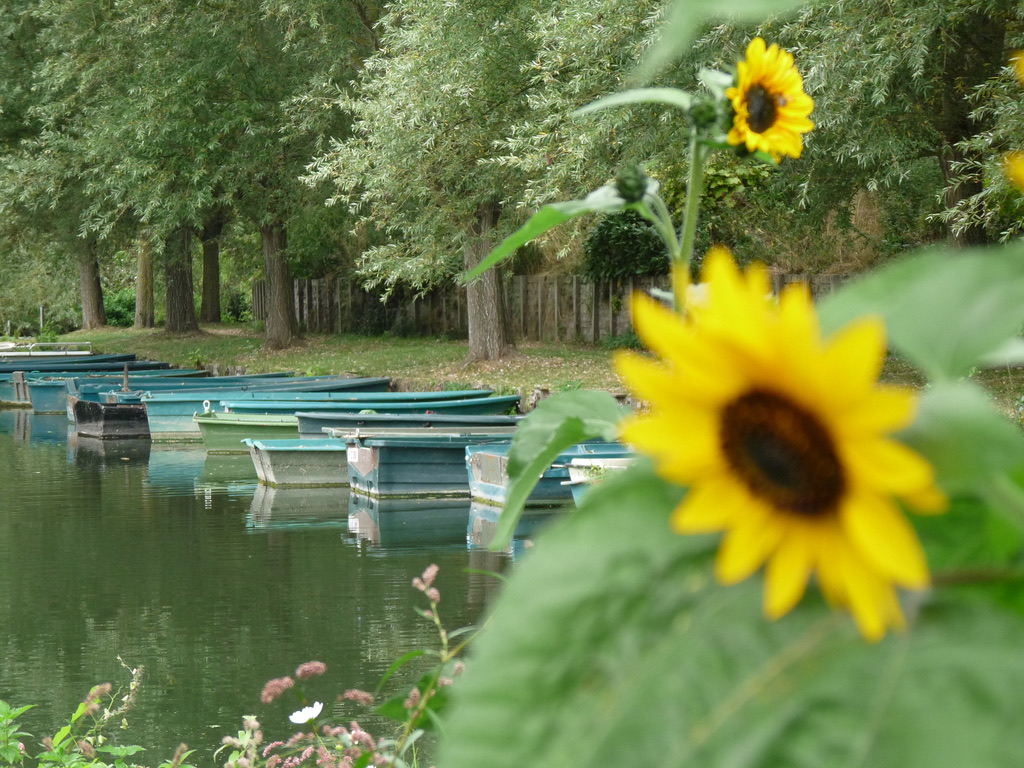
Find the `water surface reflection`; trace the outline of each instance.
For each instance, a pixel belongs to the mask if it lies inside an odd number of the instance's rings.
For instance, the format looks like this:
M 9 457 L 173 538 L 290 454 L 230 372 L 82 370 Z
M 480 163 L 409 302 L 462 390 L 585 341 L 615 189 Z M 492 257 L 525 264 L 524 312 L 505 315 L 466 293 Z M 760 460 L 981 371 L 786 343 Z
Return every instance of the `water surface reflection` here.
M 142 441 L 107 442 L 77 437 L 64 418 L 0 410 L 0 470 L 4 491 L 0 507 L 0 594 L 0 700 L 39 705 L 27 714 L 26 730 L 41 736 L 59 726 L 94 683 L 128 681 L 118 659 L 146 667 L 142 693 L 121 740 L 146 746 L 142 762 L 152 765 L 169 758 L 181 740 L 198 749 L 197 763 L 208 765 L 223 733 L 237 731 L 242 714 L 257 714 L 271 737 L 291 733 L 287 717 L 295 701 L 260 704 L 257 697 L 266 679 L 291 673 L 298 663 L 315 658 L 327 662 L 329 673 L 307 686 L 309 695 L 331 703 L 347 687 L 373 688 L 394 658 L 434 640 L 429 626 L 414 613 L 418 595 L 409 584 L 431 562 L 439 563 L 444 621 L 452 628 L 474 622 L 497 585 L 494 579 L 466 569 L 501 571 L 508 557 L 468 547 L 469 502 L 443 509 L 390 511 L 368 504 L 359 505 L 342 489 L 269 489 L 258 485 L 248 456 L 208 456 L 194 446 L 173 448 Z

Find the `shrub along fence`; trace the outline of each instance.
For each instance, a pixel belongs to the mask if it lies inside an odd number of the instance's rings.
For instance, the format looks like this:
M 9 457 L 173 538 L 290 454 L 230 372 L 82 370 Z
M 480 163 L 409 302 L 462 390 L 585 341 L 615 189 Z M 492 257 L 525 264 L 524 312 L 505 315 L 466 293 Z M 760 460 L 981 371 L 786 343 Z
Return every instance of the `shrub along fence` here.
M 505 279 L 505 299 L 515 340 L 572 341 L 598 343 L 630 333 L 629 296 L 635 291 L 668 290 L 668 277 L 638 277 L 623 280 L 589 282 L 578 276 L 516 275 Z M 382 302 L 378 294 L 363 290 L 357 281 L 329 277 L 320 279 L 294 281 L 294 295 L 297 319 L 305 331 L 316 333 L 363 333 L 465 337 L 468 333 L 465 288 L 453 286 L 432 290 L 420 296 L 396 294 Z M 824 295 L 845 282 L 847 275 L 808 275 L 775 273 L 771 276 L 776 293 L 787 283 L 808 281 L 815 296 Z M 266 289 L 261 280 L 253 287 L 253 313 L 258 320 L 266 317 Z

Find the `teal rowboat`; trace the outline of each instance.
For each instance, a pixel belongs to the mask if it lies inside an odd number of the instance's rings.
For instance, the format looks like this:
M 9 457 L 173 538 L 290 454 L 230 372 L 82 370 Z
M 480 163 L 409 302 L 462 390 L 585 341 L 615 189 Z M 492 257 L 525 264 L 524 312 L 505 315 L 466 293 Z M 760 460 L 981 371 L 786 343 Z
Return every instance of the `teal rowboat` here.
M 203 440 L 199 428 L 193 418 L 194 414 L 206 412 L 225 395 L 225 390 L 208 390 L 200 388 L 192 390 L 177 392 L 156 392 L 141 397 L 147 413 L 150 434 L 154 440 Z M 276 391 L 303 391 L 302 386 L 322 387 L 325 391 L 352 391 L 385 389 L 391 381 L 387 378 L 358 378 L 324 377 L 320 381 L 303 384 L 294 381 L 262 382 L 252 387 L 277 387 Z M 118 402 L 130 402 L 129 398 L 116 395 Z M 297 428 L 292 437 L 298 437 Z
M 220 404 L 223 409 L 237 413 L 261 413 L 338 412 L 359 413 L 364 411 L 391 414 L 446 414 L 491 415 L 507 414 L 517 409 L 521 400 L 518 395 L 479 397 L 445 400 L 417 400 L 411 401 L 391 400 L 315 401 L 297 402 L 221 399 Z
M 572 488 L 568 484 L 570 473 L 567 465 L 577 457 L 630 459 L 633 455 L 633 450 L 619 443 L 598 442 L 578 444 L 561 453 L 548 469 L 544 471 L 526 502 L 526 506 L 554 506 L 566 504 L 573 500 Z M 465 460 L 471 497 L 476 501 L 503 506 L 507 500 L 510 484 L 507 468 L 510 444 L 498 445 L 466 446 Z
M 250 451 L 244 442 L 246 438 L 257 440 L 284 439 L 298 439 L 297 418 L 293 415 L 236 414 L 210 411 L 192 415 L 195 427 L 208 453 L 225 454 L 243 454 Z
M 33 379 L 33 374 L 27 374 L 24 384 L 32 409 L 34 413 L 67 413 L 68 379 L 82 379 L 83 373 L 58 372 L 45 374 Z M 198 378 L 204 376 L 205 372 L 194 369 L 162 369 L 129 371 L 129 382 L 136 385 L 143 384 L 149 380 L 169 380 L 177 378 Z M 123 375 L 115 377 L 103 377 L 105 384 L 112 388 L 123 387 L 125 377 Z M 94 373 L 88 380 L 95 383 L 96 377 Z
M 298 416 L 300 438 L 304 439 L 330 436 L 344 439 L 350 434 L 370 434 L 383 429 L 436 429 L 441 432 L 491 431 L 496 432 L 512 431 L 524 416 L 513 415 L 417 414 L 322 412 L 307 412 L 299 411 Z
M 355 492 L 382 497 L 447 497 L 468 498 L 470 494 L 465 459 L 466 445 L 508 441 L 508 435 L 479 435 L 403 436 L 355 437 L 347 443 L 350 485 Z
M 278 402 L 362 402 L 370 400 L 377 402 L 403 402 L 459 400 L 489 397 L 494 391 L 485 389 L 473 389 L 471 390 L 425 391 L 390 391 L 384 392 L 354 391 L 329 391 L 323 392 L 311 391 L 251 391 L 230 399 L 239 402 L 257 401 Z
M 265 440 L 246 438 L 242 441 L 248 449 L 254 465 L 259 482 L 274 487 L 292 486 L 299 487 L 347 487 L 349 483 L 346 444 L 339 440 L 311 440 L 291 439 Z

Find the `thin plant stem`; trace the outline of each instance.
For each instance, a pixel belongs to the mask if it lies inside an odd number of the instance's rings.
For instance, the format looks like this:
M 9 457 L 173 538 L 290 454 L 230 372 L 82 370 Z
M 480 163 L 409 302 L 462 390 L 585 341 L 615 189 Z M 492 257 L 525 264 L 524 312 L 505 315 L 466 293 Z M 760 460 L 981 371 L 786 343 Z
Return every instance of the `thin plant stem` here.
M 699 139 L 698 129 L 695 125 L 691 130 L 690 143 L 690 158 L 686 197 L 684 205 L 683 222 L 679 251 L 673 262 L 673 270 L 688 276 L 692 259 L 703 186 L 703 164 L 708 150 Z M 673 287 L 677 312 L 683 310 L 685 296 L 681 295 L 686 285 L 686 280 L 673 279 Z

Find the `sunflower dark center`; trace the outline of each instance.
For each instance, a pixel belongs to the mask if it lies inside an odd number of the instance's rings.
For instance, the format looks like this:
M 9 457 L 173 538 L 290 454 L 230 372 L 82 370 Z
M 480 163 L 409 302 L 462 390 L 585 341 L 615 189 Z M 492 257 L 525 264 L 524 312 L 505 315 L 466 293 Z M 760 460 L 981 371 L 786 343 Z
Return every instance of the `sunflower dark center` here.
M 831 437 L 815 416 L 785 398 L 770 392 L 756 390 L 742 395 L 725 407 L 721 424 L 720 439 L 727 462 L 751 493 L 775 508 L 802 515 L 815 516 L 833 512 L 845 490 L 844 474 Z
M 774 96 L 761 85 L 757 84 L 750 87 L 747 92 L 746 99 L 748 110 L 748 125 L 751 130 L 757 133 L 762 133 L 771 127 L 776 121 L 778 105 Z

